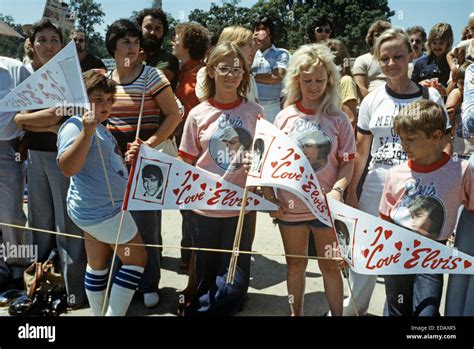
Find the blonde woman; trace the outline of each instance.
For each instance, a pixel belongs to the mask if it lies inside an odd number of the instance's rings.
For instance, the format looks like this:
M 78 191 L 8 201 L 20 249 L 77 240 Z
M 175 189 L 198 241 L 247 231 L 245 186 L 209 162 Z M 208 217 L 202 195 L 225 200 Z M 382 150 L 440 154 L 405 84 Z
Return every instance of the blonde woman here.
M 247 66 L 250 68 L 257 50 L 254 36 L 251 30 L 240 26 L 232 26 L 224 28 L 219 38 L 218 45 L 226 41 L 231 42 L 236 45 L 241 50 L 245 57 Z M 246 98 L 250 101 L 258 103 L 258 92 L 256 82 L 253 74 L 250 74 L 249 87 Z M 203 86 L 206 73 L 205 72 L 205 68 L 201 68 L 198 73 L 197 78 L 196 94 L 200 101 L 205 100 L 204 95 Z
M 258 115 L 263 115 L 262 107 L 246 99 L 249 80 L 249 69 L 244 55 L 237 46 L 229 42 L 225 42 L 216 46 L 208 58 L 204 83 L 204 101 L 191 110 L 185 123 L 179 153 L 181 160 L 218 175 L 229 182 L 243 187 L 245 182 L 244 153 L 250 149 Z M 191 303 L 185 310 L 185 315 L 209 314 L 218 315 L 232 315 L 241 310 L 249 283 L 250 267 L 250 255 L 239 255 L 235 282 L 228 286 L 225 281 L 231 254 L 197 251 L 195 263 L 197 291 L 185 301 Z M 193 210 L 188 212 L 187 217 L 193 240 L 193 246 L 203 248 L 232 249 L 239 213 L 238 211 Z M 251 221 L 246 218 L 243 227 L 241 245 L 242 250 L 251 250 Z
M 393 29 L 388 29 L 377 40 L 374 51 L 374 56 L 381 68 L 382 73 L 386 76 L 386 82 L 371 93 L 362 101 L 359 112 L 357 126 L 357 153 L 353 178 L 348 189 L 347 200 L 348 204 L 374 216 L 379 216 L 379 205 L 385 181 L 389 170 L 395 166 L 404 163 L 408 160 L 407 155 L 401 145 L 400 138 L 393 130 L 393 119 L 398 113 L 401 108 L 419 99 L 429 99 L 444 107 L 443 99 L 435 88 L 424 88 L 408 78 L 408 71 L 413 49 L 409 37 L 401 31 Z M 358 274 L 350 271 L 349 276 L 353 295 L 360 315 L 366 314 L 376 281 L 376 276 Z M 344 315 L 356 315 L 352 300 L 348 298 L 344 304 Z M 361 194 L 359 199 L 356 192 L 366 167 L 370 154 L 371 156 L 367 174 L 363 181 Z
M 352 176 L 355 147 L 354 133 L 349 119 L 340 109 L 341 99 L 339 92 L 339 73 L 333 61 L 333 55 L 325 44 L 311 44 L 300 47 L 291 58 L 285 81 L 288 106 L 277 115 L 275 125 L 298 143 L 313 166 L 314 172 L 326 194 L 342 202 L 344 192 Z M 316 244 L 317 256 L 326 256 L 326 251 L 336 244 L 336 238 L 331 229 L 316 219 L 304 203 L 297 196 L 282 190 L 277 190 L 276 196 L 274 190 L 267 187 L 262 189 L 266 198 L 280 206 L 283 209 L 271 214 L 279 226 L 286 254 L 295 255 L 308 255 L 309 233 L 313 233 Z M 287 284 L 292 316 L 304 316 L 305 271 L 308 263 L 307 259 L 287 257 Z M 319 266 L 323 276 L 326 295 L 331 313 L 335 316 L 342 315 L 343 295 L 342 279 L 336 262 L 329 260 L 319 260 Z M 318 148 L 318 155 L 314 154 L 314 148 Z

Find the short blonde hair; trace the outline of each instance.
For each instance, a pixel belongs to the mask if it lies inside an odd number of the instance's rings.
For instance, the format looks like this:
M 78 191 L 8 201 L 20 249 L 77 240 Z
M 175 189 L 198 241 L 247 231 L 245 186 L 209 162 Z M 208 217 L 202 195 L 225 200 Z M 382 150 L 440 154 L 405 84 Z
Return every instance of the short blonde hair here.
M 308 44 L 302 46 L 295 51 L 290 60 L 288 70 L 285 79 L 285 92 L 287 97 L 286 104 L 290 105 L 295 103 L 302 98 L 302 95 L 299 80 L 300 73 L 310 71 L 316 66 L 322 65 L 325 67 L 328 77 L 327 83 L 321 103 L 320 108 L 321 112 L 327 115 L 335 115 L 340 112 L 341 98 L 339 88 L 340 75 L 336 66 L 333 61 L 334 57 L 329 48 L 324 44 Z
M 427 137 L 431 137 L 435 131 L 439 130 L 445 133 L 447 122 L 445 112 L 441 106 L 432 101 L 423 99 L 424 100 L 418 100 L 402 108 L 396 117 L 394 118 L 393 125 L 394 130 L 398 134 L 402 131 L 408 133 L 414 133 L 418 131 L 423 131 Z
M 413 52 L 413 48 L 409 37 L 400 29 L 395 29 L 391 28 L 383 32 L 377 39 L 374 49 L 373 56 L 375 60 L 380 60 L 380 52 L 382 44 L 388 41 L 396 40 L 400 40 L 407 48 L 409 53 Z
M 252 31 L 244 27 L 240 26 L 228 26 L 230 27 L 225 27 L 221 34 L 220 33 L 219 39 L 217 45 L 227 41 L 231 42 L 240 47 L 245 45 L 248 42 L 253 39 L 253 35 Z
M 449 24 L 445 23 L 436 23 L 431 29 L 429 33 L 427 42 L 425 43 L 425 47 L 428 55 L 431 55 L 432 51 L 430 45 L 433 41 L 438 40 L 443 41 L 447 43 L 447 47 L 444 55 L 448 53 L 451 50 L 453 42 L 453 33 L 452 28 Z
M 206 68 L 206 73 L 203 84 L 203 99 L 206 100 L 214 96 L 216 92 L 215 80 L 209 75 L 209 71 L 219 64 L 225 57 L 232 56 L 237 57 L 240 61 L 241 67 L 244 71 L 242 78 L 242 80 L 237 89 L 237 94 L 242 97 L 246 97 L 248 89 L 250 76 L 250 72 L 243 54 L 237 46 L 229 41 L 225 41 L 214 48 L 208 57 Z

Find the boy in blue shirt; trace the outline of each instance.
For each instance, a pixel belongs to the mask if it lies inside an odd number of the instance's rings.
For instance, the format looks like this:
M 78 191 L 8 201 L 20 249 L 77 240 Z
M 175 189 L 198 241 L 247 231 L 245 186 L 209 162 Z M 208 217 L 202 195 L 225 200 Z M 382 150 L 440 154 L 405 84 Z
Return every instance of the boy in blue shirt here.
M 102 306 L 104 301 L 110 263 L 121 220 L 121 208 L 128 180 L 128 172 L 121 153 L 115 139 L 103 124 L 108 119 L 114 98 L 115 86 L 113 82 L 94 70 L 88 70 L 83 76 L 91 107 L 84 115 L 71 117 L 59 129 L 57 142 L 58 150 L 57 161 L 63 173 L 71 179 L 67 197 L 67 210 L 71 220 L 84 231 L 86 252 L 88 262 L 85 278 L 86 293 L 94 316 L 101 315 Z M 128 242 L 138 244 L 143 243 L 130 213 L 126 211 L 123 216 L 122 225 L 118 242 L 117 254 L 123 265 L 116 274 L 111 288 L 107 316 L 121 316 L 125 315 L 141 277 L 147 260 L 147 255 L 143 246 L 123 246 Z M 103 171 L 107 170 L 107 177 Z

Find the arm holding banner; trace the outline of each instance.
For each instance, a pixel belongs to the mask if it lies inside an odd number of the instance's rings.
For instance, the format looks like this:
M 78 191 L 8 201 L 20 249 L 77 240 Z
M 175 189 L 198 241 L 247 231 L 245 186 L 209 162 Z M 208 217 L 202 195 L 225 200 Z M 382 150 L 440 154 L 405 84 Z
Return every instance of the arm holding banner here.
M 68 177 L 72 177 L 80 171 L 84 165 L 91 145 L 91 139 L 95 132 L 96 127 L 98 123 L 94 118 L 88 118 L 94 112 L 89 111 L 84 114 L 82 121 L 82 129 L 72 145 L 67 148 L 59 157 L 58 164 L 64 175 Z
M 168 86 L 156 95 L 154 97 L 155 101 L 160 106 L 161 112 L 166 116 L 163 122 L 155 133 L 146 142 L 152 147 L 159 145 L 169 137 L 180 123 L 182 119 L 180 115 L 178 106 L 174 97 L 171 87 Z
M 343 192 L 348 186 L 351 181 L 351 177 L 353 176 L 354 168 L 354 161 L 351 160 L 347 161 L 340 161 L 340 165 L 336 181 L 331 191 L 326 194 L 343 203 Z
M 370 149 L 373 137 L 371 134 L 366 134 L 359 132 L 357 133 L 356 148 L 356 155 L 355 159 L 353 175 L 348 187 L 347 204 L 353 207 L 358 207 L 357 187 L 361 178 L 367 163 L 369 157 Z

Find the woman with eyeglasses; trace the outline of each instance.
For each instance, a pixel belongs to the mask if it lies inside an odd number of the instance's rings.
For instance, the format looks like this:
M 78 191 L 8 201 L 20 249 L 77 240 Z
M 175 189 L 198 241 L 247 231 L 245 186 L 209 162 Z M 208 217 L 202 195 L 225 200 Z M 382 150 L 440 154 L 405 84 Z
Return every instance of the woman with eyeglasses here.
M 245 185 L 245 169 L 242 165 L 244 153 L 250 149 L 258 115 L 263 115 L 262 107 L 246 99 L 249 79 L 249 70 L 244 54 L 233 43 L 225 42 L 216 46 L 208 57 L 204 85 L 204 93 L 206 100 L 191 110 L 185 123 L 179 153 L 181 159 L 187 163 L 217 175 L 221 178 L 241 187 Z M 184 309 L 184 315 L 210 314 L 217 315 L 233 315 L 242 309 L 244 298 L 249 285 L 250 269 L 250 255 L 242 254 L 238 257 L 238 263 L 234 283 L 230 285 L 226 284 L 227 271 L 231 255 L 227 253 L 197 251 L 195 263 L 197 291 L 185 301 L 188 306 Z M 239 215 L 238 211 L 194 210 L 188 212 L 187 217 L 193 240 L 193 246 L 201 248 L 211 248 L 232 250 Z M 246 214 L 242 232 L 240 250 L 251 250 L 251 222 Z
M 405 163 L 408 159 L 406 154 L 402 147 L 399 136 L 393 132 L 393 119 L 403 107 L 419 99 L 429 99 L 444 107 L 443 99 L 435 89 L 422 87 L 408 78 L 408 68 L 413 49 L 410 40 L 406 34 L 400 30 L 388 29 L 379 36 L 374 47 L 374 57 L 386 78 L 386 82 L 365 97 L 360 106 L 357 127 L 357 151 L 355 163 L 354 174 L 348 188 L 347 203 L 352 206 L 374 216 L 379 217 L 379 205 L 385 182 L 390 170 L 397 165 Z M 349 278 L 355 303 L 358 308 L 358 314 L 365 315 L 369 307 L 370 299 L 376 283 L 376 276 L 359 274 L 350 270 Z M 351 298 L 346 298 L 344 304 L 344 314 L 351 316 L 357 315 Z M 363 175 L 370 155 L 371 159 L 365 181 Z M 362 191 L 358 199 L 357 188 L 361 180 Z
M 310 42 L 315 43 L 319 43 L 323 41 L 327 41 L 329 39 L 334 37 L 334 27 L 332 19 L 325 15 L 316 19 L 312 23 L 308 28 L 307 34 Z

